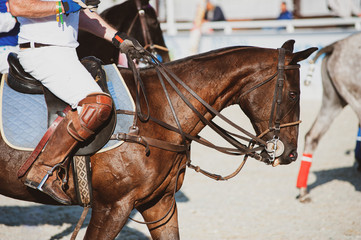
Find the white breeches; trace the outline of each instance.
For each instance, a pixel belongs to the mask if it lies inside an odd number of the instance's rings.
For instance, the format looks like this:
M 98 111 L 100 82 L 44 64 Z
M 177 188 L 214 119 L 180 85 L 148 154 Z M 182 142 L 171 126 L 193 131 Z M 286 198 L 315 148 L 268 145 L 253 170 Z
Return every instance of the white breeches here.
M 55 95 L 74 108 L 76 108 L 79 101 L 81 100 L 91 93 L 98 92 L 103 92 L 91 75 L 81 63 L 78 59 L 75 48 L 51 46 L 51 47 L 32 48 L 20 50 L 19 55 L 19 60 L 25 71 L 41 82 L 46 87 Z

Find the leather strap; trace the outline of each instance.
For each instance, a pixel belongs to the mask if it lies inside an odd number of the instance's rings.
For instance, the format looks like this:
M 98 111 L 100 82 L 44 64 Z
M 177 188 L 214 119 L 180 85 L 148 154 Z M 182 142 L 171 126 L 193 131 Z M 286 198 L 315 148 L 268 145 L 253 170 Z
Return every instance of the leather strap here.
M 279 50 L 278 74 L 278 76 L 274 93 L 274 95 L 272 103 L 271 114 L 269 120 L 269 129 L 273 130 L 276 137 L 278 138 L 280 131 L 280 106 L 282 102 L 282 94 L 284 83 L 285 78 L 284 74 L 285 66 L 285 49 L 281 48 L 277 50 Z M 274 122 L 274 127 L 273 125 Z
M 158 148 L 169 151 L 176 152 L 185 152 L 188 150 L 186 146 L 172 143 L 165 141 L 152 138 L 138 135 L 135 135 L 123 133 L 119 133 L 112 135 L 111 139 L 114 140 L 118 140 L 128 142 L 132 142 L 137 143 L 143 145 L 146 149 L 146 153 L 149 154 L 149 146 L 157 147 Z
M 32 153 L 18 171 L 17 175 L 19 179 L 20 178 L 23 177 L 28 170 L 35 161 L 48 141 L 51 135 L 52 135 L 59 124 L 64 118 L 64 117 L 59 115 L 50 126 L 36 147 Z M 64 114 L 71 110 L 71 106 L 67 106 L 63 111 Z
M 146 20 L 145 16 L 145 12 L 141 5 L 141 1 L 139 0 L 135 0 L 135 1 L 137 8 L 140 21 L 143 35 L 144 41 L 144 46 L 148 45 L 153 45 L 153 43 L 152 39 L 150 35 L 150 33 Z
M 49 44 L 36 43 L 35 41 L 34 46 L 34 48 L 46 47 L 53 46 Z M 29 48 L 31 48 L 31 44 L 32 43 L 29 42 L 25 43 L 19 44 L 19 47 L 24 49 Z

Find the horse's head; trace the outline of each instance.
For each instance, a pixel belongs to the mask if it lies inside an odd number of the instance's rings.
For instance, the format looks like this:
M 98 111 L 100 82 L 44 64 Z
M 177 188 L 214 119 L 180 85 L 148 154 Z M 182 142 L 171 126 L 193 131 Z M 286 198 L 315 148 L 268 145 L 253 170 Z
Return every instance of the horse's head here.
M 258 144 L 265 146 L 265 149 L 261 152 L 262 160 L 263 161 L 274 166 L 281 164 L 288 164 L 297 159 L 297 148 L 298 130 L 300 106 L 300 93 L 299 66 L 297 63 L 309 57 L 318 48 L 310 48 L 299 52 L 293 53 L 294 40 L 287 41 L 279 50 L 276 57 L 269 61 L 270 66 L 269 71 L 259 71 L 259 75 L 255 76 L 257 84 L 241 95 L 239 103 L 241 107 L 250 119 L 254 128 L 256 133 L 263 142 Z M 263 60 L 267 63 L 267 58 Z

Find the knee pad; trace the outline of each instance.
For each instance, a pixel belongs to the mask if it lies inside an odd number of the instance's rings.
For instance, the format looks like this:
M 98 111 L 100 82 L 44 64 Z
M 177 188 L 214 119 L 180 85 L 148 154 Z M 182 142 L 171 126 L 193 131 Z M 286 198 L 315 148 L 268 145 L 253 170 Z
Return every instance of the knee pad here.
M 104 93 L 95 93 L 87 96 L 87 97 L 80 101 L 78 105 L 82 107 L 81 113 L 78 115 L 69 116 L 72 118 L 68 125 L 68 130 L 69 134 L 79 141 L 83 141 L 87 139 L 94 134 L 95 131 L 110 117 L 113 106 L 112 99 L 108 94 Z

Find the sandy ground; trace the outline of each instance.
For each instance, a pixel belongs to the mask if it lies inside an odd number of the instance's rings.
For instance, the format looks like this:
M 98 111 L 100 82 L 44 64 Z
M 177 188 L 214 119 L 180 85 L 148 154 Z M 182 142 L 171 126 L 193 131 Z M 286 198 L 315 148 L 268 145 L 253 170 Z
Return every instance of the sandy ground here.
M 361 240 L 361 174 L 355 170 L 353 149 L 354 149 L 357 130 L 357 120 L 350 108 L 346 108 L 338 118 L 336 118 L 330 129 L 322 140 L 314 156 L 314 161 L 309 179 L 312 201 L 306 204 L 299 203 L 296 199 L 298 192 L 295 186 L 300 161 L 287 166 L 271 167 L 250 158 L 241 173 L 236 177 L 226 182 L 217 182 L 188 169 L 183 187 L 177 195 L 181 239 L 196 240 L 202 239 L 215 240 L 230 240 L 237 239 L 260 240 L 264 239 L 273 240 Z M 82 207 L 55 207 L 19 201 L 0 196 L 0 240 L 69 239 L 82 210 Z M 224 175 L 231 173 L 238 165 L 241 159 L 227 156 L 193 145 L 192 155 L 193 163 L 213 172 Z M 299 155 L 302 154 L 304 135 L 310 127 L 320 107 L 320 100 L 302 100 L 301 105 L 301 117 L 303 121 L 300 128 Z M 116 240 L 149 239 L 149 234 L 145 226 L 129 221 Z M 232 107 L 223 111 L 226 115 L 245 126 L 249 123 L 237 108 Z M 89 218 L 89 214 L 87 219 L 77 239 L 83 239 Z M 213 134 L 206 128 L 202 134 L 213 138 Z M 134 213 L 134 218 L 141 219 L 139 213 Z

